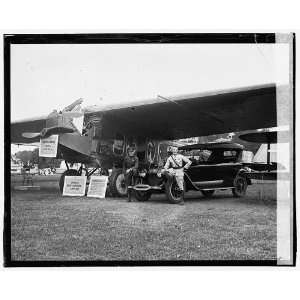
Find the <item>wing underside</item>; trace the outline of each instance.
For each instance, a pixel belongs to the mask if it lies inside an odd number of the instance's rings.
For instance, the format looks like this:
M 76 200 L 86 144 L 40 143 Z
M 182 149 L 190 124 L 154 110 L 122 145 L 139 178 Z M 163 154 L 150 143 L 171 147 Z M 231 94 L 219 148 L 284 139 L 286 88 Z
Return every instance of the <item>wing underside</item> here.
M 270 84 L 209 93 L 195 94 L 154 100 L 117 107 L 104 108 L 98 111 L 89 112 L 85 112 L 85 116 L 86 122 L 96 115 L 101 116 L 102 138 L 115 138 L 116 134 L 121 134 L 138 138 L 148 138 L 162 140 L 170 140 L 198 136 L 202 136 L 262 128 L 277 127 L 276 88 L 275 84 Z M 40 139 L 30 141 L 21 135 L 25 132 L 40 132 L 46 125 L 46 118 L 13 123 L 11 125 L 11 143 L 30 143 L 38 141 Z
M 277 126 L 276 93 L 276 89 L 275 85 L 269 85 L 250 88 L 240 89 L 236 91 L 208 94 L 195 95 L 173 98 L 164 101 L 158 100 L 149 104 L 134 105 L 100 112 L 103 120 L 103 137 L 112 137 L 118 133 L 139 138 L 147 137 L 148 138 L 170 140 L 198 136 L 202 136 L 262 128 L 267 128 Z

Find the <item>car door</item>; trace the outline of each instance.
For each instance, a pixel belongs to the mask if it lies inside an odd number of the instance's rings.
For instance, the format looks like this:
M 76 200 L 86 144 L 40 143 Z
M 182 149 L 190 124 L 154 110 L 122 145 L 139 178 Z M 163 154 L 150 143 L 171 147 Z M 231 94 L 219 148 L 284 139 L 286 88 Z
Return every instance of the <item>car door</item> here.
M 206 188 L 213 187 L 220 184 L 221 180 L 219 179 L 218 168 L 217 164 L 214 163 L 209 161 L 209 157 L 211 156 L 212 151 L 207 150 L 203 150 L 206 152 L 206 156 L 199 157 L 199 161 L 195 164 L 190 167 L 187 173 L 191 179 L 194 184 L 199 188 Z
M 222 185 L 227 186 L 232 186 L 233 179 L 235 178 L 236 174 L 241 167 L 241 163 L 237 162 L 237 158 L 239 153 L 235 150 L 224 150 L 223 155 L 223 161 L 216 165 L 216 172 L 218 179 L 223 181 Z

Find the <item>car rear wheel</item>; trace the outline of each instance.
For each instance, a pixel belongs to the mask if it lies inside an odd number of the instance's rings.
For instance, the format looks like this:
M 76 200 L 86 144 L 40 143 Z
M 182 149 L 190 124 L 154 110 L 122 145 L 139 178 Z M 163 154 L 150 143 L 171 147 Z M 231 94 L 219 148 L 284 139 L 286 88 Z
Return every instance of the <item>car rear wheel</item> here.
M 201 192 L 205 198 L 206 196 L 207 198 L 212 197 L 213 193 L 214 195 L 215 190 L 202 190 Z
M 183 192 L 180 190 L 176 181 L 174 177 L 173 179 L 167 181 L 169 182 L 166 183 L 165 190 L 166 194 L 169 201 L 170 202 L 176 204 L 183 201 Z
M 232 190 L 233 195 L 236 197 L 243 197 L 245 196 L 248 184 L 247 185 L 247 180 L 244 176 L 238 175 L 237 175 L 233 183 L 234 187 Z
M 117 169 L 113 170 L 111 175 L 109 178 L 109 186 L 110 194 L 114 197 L 125 197 L 127 194 L 127 188 L 125 182 L 125 177 L 122 171 L 122 169 Z
M 66 170 L 61 176 L 59 182 L 59 188 L 61 193 L 63 193 L 64 183 L 65 176 L 79 176 L 79 172 L 77 170 L 73 169 L 68 169 L 70 170 Z

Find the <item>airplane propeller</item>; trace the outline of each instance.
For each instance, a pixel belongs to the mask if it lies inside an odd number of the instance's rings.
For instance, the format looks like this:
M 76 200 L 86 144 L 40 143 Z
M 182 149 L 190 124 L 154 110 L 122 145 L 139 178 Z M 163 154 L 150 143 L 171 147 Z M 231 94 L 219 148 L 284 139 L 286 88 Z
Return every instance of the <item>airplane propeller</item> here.
M 40 133 L 29 132 L 25 132 L 21 134 L 23 135 L 22 136 L 29 139 L 32 139 L 37 137 L 40 136 Z
M 49 137 L 50 135 L 57 134 L 72 133 L 76 131 L 75 129 L 70 127 L 64 126 L 52 126 L 54 127 L 45 128 L 40 132 L 39 133 L 29 132 L 25 132 L 21 135 L 24 137 L 29 139 L 33 139 L 38 137 L 43 138 Z
M 28 139 L 45 138 L 50 136 L 54 134 L 57 134 L 72 133 L 76 131 L 76 129 L 70 126 L 67 126 L 61 125 L 59 126 L 55 126 L 43 128 L 40 132 L 26 132 L 22 133 L 22 136 Z M 55 120 L 55 118 L 61 116 L 71 120 L 71 119 L 80 117 L 84 115 L 84 114 L 80 106 L 81 102 L 82 104 L 83 99 L 80 98 L 74 102 L 70 105 L 66 107 L 59 113 L 56 112 L 58 111 L 54 111 L 48 115 L 48 120 L 53 119 Z

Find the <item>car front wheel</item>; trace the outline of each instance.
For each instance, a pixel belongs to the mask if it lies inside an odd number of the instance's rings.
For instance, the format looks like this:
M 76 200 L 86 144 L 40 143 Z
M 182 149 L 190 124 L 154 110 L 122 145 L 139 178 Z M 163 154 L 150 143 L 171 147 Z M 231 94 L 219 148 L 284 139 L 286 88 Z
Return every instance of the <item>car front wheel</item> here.
M 232 190 L 233 195 L 236 197 L 244 197 L 246 193 L 247 187 L 248 186 L 246 178 L 243 176 L 238 175 L 235 179 L 233 184 L 234 186 L 234 188 Z
M 165 190 L 167 197 L 169 201 L 170 202 L 175 204 L 180 203 L 183 199 L 183 194 L 181 190 L 180 190 L 176 181 L 174 177 L 173 179 L 169 180 L 168 181 L 165 186 Z

